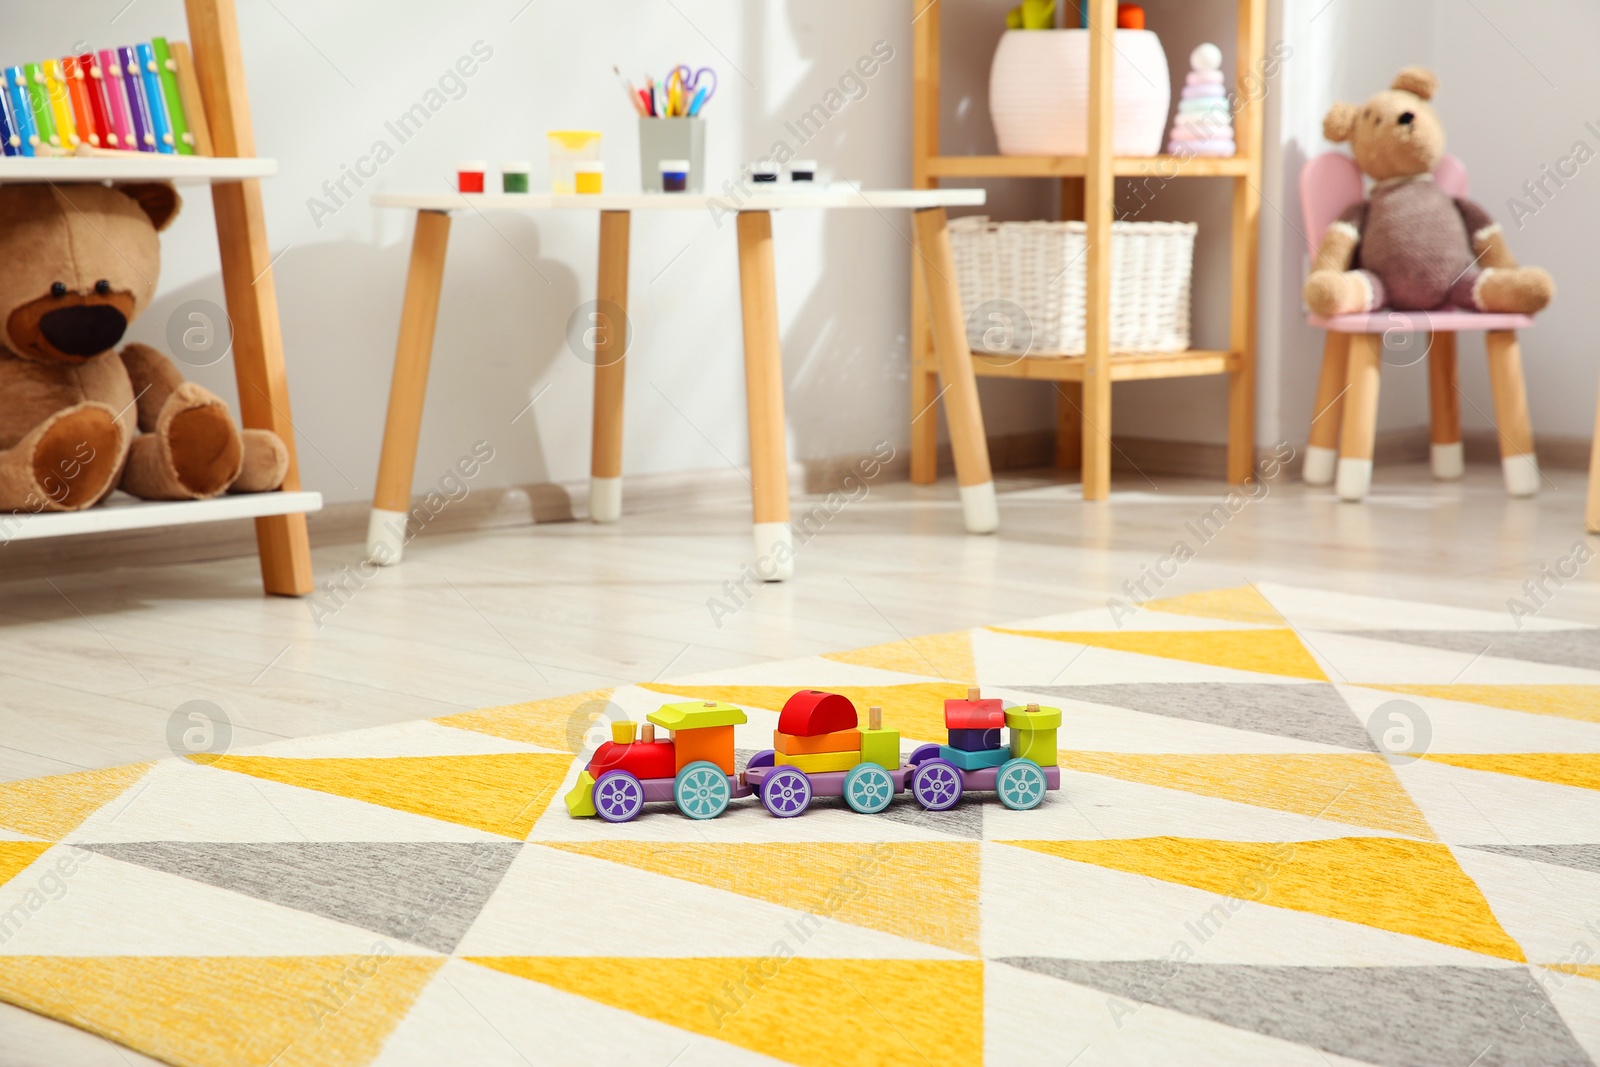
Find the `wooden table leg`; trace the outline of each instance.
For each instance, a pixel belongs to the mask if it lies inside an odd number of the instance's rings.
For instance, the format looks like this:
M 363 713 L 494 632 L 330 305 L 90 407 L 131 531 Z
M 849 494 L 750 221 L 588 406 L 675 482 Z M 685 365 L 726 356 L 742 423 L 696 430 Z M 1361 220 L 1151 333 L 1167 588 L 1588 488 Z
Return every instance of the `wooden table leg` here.
M 970 533 L 991 533 L 998 529 L 999 517 L 973 362 L 968 340 L 944 208 L 915 211 L 918 245 L 924 258 L 924 272 L 933 338 L 944 389 L 943 403 L 949 426 L 966 527 Z
M 1486 336 L 1491 386 L 1496 410 L 1497 429 L 1501 445 L 1503 474 L 1508 494 L 1517 498 L 1536 495 L 1540 480 L 1519 344 L 1514 331 L 1490 331 Z
M 757 574 L 765 581 L 785 581 L 793 575 L 793 545 L 790 525 L 782 368 L 771 221 L 769 211 L 740 211 L 737 224 L 743 321 L 755 545 Z
M 1333 483 L 1337 464 L 1339 440 L 1348 381 L 1348 361 L 1352 335 L 1330 331 L 1326 333 L 1323 359 L 1317 388 L 1306 456 L 1303 465 L 1303 479 L 1308 485 L 1325 486 Z
M 590 518 L 596 523 L 616 523 L 621 516 L 625 362 L 629 330 L 627 318 L 631 215 L 625 211 L 604 211 L 600 213 L 600 234 L 598 280 L 598 303 L 594 351 L 595 361 L 594 409 L 591 459 Z
M 1441 480 L 1460 480 L 1465 474 L 1464 447 L 1462 441 L 1457 356 L 1457 340 L 1455 332 L 1432 334 L 1427 352 L 1429 367 L 1431 423 L 1431 465 L 1433 476 Z
M 912 305 L 910 362 L 911 374 L 910 477 L 913 484 L 934 484 L 937 479 L 938 453 L 938 401 L 939 382 L 933 357 L 923 270 L 920 253 L 912 250 Z
M 451 217 L 445 212 L 419 211 L 417 217 L 398 338 L 380 465 L 367 539 L 369 559 L 386 567 L 400 562 L 404 550 L 418 440 L 436 325 Z
M 1383 346 L 1382 334 L 1360 334 L 1352 336 L 1347 371 L 1348 390 L 1345 396 L 1340 454 L 1338 464 L 1336 492 L 1343 501 L 1360 502 L 1366 497 L 1371 485 Z

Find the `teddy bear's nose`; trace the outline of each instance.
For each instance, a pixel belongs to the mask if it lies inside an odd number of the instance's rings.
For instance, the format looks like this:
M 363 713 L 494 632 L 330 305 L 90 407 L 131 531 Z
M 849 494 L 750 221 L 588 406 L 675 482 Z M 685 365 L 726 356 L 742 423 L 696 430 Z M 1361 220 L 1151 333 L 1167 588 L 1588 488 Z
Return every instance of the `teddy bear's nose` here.
M 1413 112 L 1408 111 L 1401 114 L 1398 119 L 1398 123 L 1403 126 L 1408 126 L 1413 124 L 1415 117 Z
M 68 355 L 85 357 L 97 355 L 110 349 L 120 341 L 128 325 L 126 317 L 116 308 L 105 304 L 62 308 L 48 312 L 39 320 L 39 327 L 46 340 L 58 351 Z

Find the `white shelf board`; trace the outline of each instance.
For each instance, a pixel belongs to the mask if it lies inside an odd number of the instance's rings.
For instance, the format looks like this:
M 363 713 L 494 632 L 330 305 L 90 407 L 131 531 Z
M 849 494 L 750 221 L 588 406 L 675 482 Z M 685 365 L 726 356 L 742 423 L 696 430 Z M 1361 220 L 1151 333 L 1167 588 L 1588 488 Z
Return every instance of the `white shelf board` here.
M 0 183 L 43 182 L 171 181 L 177 184 L 194 184 L 272 177 L 277 171 L 276 159 L 185 156 L 143 153 L 135 156 L 119 157 L 100 156 L 94 157 L 0 157 Z
M 235 495 L 204 501 L 146 502 L 118 493 L 101 505 L 79 512 L 0 515 L 0 546 L 11 541 L 155 528 L 277 515 L 319 512 L 323 505 L 321 493 L 299 491 Z
M 721 194 L 655 193 L 611 193 L 587 195 L 556 195 L 545 193 L 492 193 L 476 194 L 444 193 L 379 193 L 372 196 L 373 206 L 416 210 L 493 212 L 549 210 L 651 211 L 709 211 L 716 207 L 728 212 L 791 209 L 915 209 L 982 206 L 987 196 L 982 188 L 862 190 L 850 186 L 834 185 L 805 190 L 782 187 L 774 192 L 759 191 L 740 200 Z

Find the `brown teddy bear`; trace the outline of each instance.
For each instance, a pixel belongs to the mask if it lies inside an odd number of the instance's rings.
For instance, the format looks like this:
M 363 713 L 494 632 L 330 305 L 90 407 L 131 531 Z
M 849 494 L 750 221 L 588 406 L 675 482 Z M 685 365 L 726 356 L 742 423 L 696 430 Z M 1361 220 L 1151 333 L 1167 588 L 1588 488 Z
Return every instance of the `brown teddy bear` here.
M 1445 137 L 1442 123 L 1429 103 L 1439 87 L 1434 73 L 1414 66 L 1401 71 L 1390 90 L 1375 95 L 1363 106 L 1337 102 L 1324 119 L 1324 135 L 1333 142 L 1350 142 L 1357 165 L 1375 184 L 1368 200 L 1350 208 L 1328 229 L 1304 289 L 1305 304 L 1319 316 L 1367 312 L 1382 308 L 1428 311 L 1451 306 L 1484 312 L 1532 314 L 1546 308 L 1555 293 L 1552 278 L 1540 268 L 1519 268 L 1499 228 L 1478 204 L 1452 198 L 1434 184 L 1431 175 L 1444 153 Z
M 115 186 L 27 184 L 0 185 L 0 512 L 74 511 L 91 507 L 118 488 L 148 501 L 206 499 L 228 491 L 257 492 L 278 489 L 286 474 L 289 453 L 272 431 L 239 429 L 223 401 L 199 385 L 185 381 L 173 362 L 157 350 L 135 342 L 115 351 L 130 323 L 150 305 L 160 271 L 160 233 L 177 213 L 181 201 L 170 184 L 156 183 Z

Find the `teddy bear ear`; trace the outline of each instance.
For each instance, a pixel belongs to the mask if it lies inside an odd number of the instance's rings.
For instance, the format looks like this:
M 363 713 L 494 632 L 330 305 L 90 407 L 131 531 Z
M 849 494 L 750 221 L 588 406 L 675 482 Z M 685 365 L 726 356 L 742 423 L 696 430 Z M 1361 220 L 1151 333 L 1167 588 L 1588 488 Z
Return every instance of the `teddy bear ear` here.
M 1397 76 L 1392 86 L 1393 90 L 1400 90 L 1409 92 L 1424 100 L 1432 100 L 1439 88 L 1438 78 L 1432 71 L 1422 67 L 1416 66 L 1403 69 Z
M 172 184 L 163 182 L 124 184 L 117 186 L 117 190 L 133 199 L 149 218 L 155 229 L 159 232 L 165 229 L 176 215 L 181 207 L 181 199 Z
M 1349 140 L 1353 132 L 1358 115 L 1357 105 L 1343 102 L 1336 102 L 1325 117 L 1323 126 L 1325 139 L 1339 144 Z

